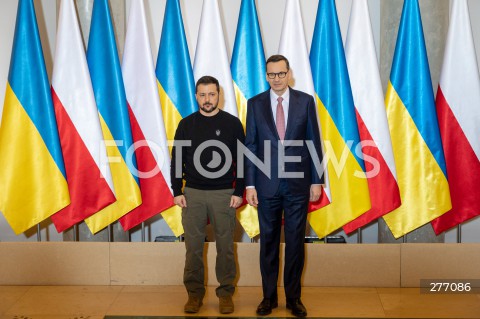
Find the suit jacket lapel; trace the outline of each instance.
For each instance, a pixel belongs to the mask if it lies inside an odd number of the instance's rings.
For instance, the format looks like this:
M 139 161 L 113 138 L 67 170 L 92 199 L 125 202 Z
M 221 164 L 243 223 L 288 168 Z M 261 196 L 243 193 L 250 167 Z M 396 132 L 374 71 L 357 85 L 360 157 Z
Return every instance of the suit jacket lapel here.
M 285 140 L 288 140 L 288 138 L 293 127 L 292 123 L 293 123 L 295 115 L 295 110 L 298 110 L 297 103 L 298 105 L 298 99 L 296 93 L 293 89 L 289 88 L 290 92 L 289 105 L 288 116 L 286 129 L 285 136 Z
M 268 126 L 274 135 L 279 139 L 278 133 L 276 127 L 273 116 L 270 98 L 270 90 L 268 90 L 264 93 L 263 100 L 264 100 L 262 104 L 262 112 Z

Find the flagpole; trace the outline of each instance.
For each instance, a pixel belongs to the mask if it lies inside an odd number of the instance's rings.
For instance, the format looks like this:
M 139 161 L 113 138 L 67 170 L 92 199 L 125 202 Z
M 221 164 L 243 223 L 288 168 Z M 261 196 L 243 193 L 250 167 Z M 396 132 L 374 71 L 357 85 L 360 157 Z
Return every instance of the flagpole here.
M 43 241 L 41 239 L 41 230 L 40 223 L 38 223 L 37 226 L 37 241 L 39 242 Z
M 362 243 L 362 227 L 359 227 L 357 230 L 357 243 Z
M 73 227 L 73 241 L 76 242 L 77 240 L 77 236 L 78 226 L 76 223 Z
M 145 222 L 142 222 L 141 225 L 141 234 L 142 242 L 145 242 Z
M 328 242 L 328 235 L 332 233 L 327 233 L 326 235 L 325 233 L 324 240 L 324 244 L 327 244 Z
M 461 231 L 462 227 L 460 223 L 457 227 L 457 243 L 461 243 L 462 242 L 462 238 Z

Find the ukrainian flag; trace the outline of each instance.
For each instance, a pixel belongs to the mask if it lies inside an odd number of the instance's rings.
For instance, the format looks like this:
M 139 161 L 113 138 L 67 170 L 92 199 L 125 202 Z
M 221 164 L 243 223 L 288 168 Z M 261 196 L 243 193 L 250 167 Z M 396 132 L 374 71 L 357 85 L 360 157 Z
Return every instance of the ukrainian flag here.
M 450 195 L 445 162 L 439 129 L 424 38 L 419 7 L 417 0 L 405 0 L 403 9 L 386 97 L 387 116 L 391 134 L 393 150 L 402 205 L 383 217 L 395 237 L 398 238 L 438 217 L 451 209 Z
M 195 86 L 191 62 L 184 29 L 183 22 L 179 0 L 167 0 L 156 66 L 156 74 L 158 82 L 158 87 L 167 137 L 167 141 L 173 141 L 176 129 L 180 120 L 194 112 L 198 109 L 197 103 L 195 99 Z M 181 222 L 181 208 L 176 205 L 162 212 L 162 216 L 175 235 L 178 236 L 184 232 Z
M 92 81 L 92 85 L 98 109 L 109 162 L 117 201 L 84 220 L 92 233 L 96 233 L 140 205 L 142 201 L 138 179 L 133 173 L 136 169 L 136 162 L 133 145 L 133 141 L 129 118 L 129 113 L 121 70 L 109 7 L 108 0 L 96 0 L 94 3 L 88 44 L 87 61 Z
M 267 90 L 269 86 L 266 80 L 266 68 L 264 50 L 258 20 L 255 4 L 255 0 L 242 0 L 237 28 L 231 63 L 231 69 L 238 111 L 238 115 L 244 127 L 246 124 L 247 100 L 256 95 Z M 256 208 L 248 205 L 244 201 L 244 205 L 237 209 L 237 218 L 250 238 L 252 238 L 259 234 L 259 229 L 258 214 Z
M 47 76 L 34 8 L 33 0 L 19 0 L 10 67 L 0 130 L 0 209 L 16 234 L 22 233 L 68 205 L 70 201 L 65 174 L 65 170 L 51 95 L 50 86 Z
M 371 208 L 368 187 L 363 159 L 359 157 L 355 150 L 360 141 L 353 99 L 336 9 L 334 0 L 321 0 L 319 4 L 310 54 L 310 61 L 315 91 L 317 95 L 317 108 L 326 152 L 325 157 L 328 161 L 327 166 L 332 197 L 330 204 L 310 213 L 308 217 L 311 226 L 319 237 L 324 237 L 356 218 Z

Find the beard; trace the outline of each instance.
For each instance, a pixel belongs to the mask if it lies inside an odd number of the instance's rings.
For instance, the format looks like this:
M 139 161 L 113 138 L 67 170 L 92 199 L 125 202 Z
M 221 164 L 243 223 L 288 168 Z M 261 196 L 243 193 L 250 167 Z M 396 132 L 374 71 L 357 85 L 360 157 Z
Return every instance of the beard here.
M 216 110 L 218 106 L 218 104 L 216 105 L 214 105 L 210 103 L 204 103 L 204 104 L 200 106 L 201 110 L 205 112 L 206 113 L 210 113 Z M 210 107 L 212 108 L 209 108 Z

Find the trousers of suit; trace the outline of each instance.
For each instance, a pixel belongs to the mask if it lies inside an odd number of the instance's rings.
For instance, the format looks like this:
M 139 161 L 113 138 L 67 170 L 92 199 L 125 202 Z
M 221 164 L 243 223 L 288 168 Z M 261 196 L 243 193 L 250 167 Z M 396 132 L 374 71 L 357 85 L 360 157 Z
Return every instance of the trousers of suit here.
M 289 190 L 288 184 L 286 180 L 280 180 L 277 191 L 273 197 L 262 197 L 259 193 L 259 199 L 258 210 L 260 229 L 260 267 L 262 279 L 263 294 L 265 298 L 277 298 L 277 287 L 279 268 L 279 255 L 282 221 L 282 215 L 284 219 L 285 247 L 284 286 L 286 298 L 301 298 L 301 278 L 304 266 L 304 245 L 309 194 L 292 194 Z
M 284 227 L 285 235 L 285 258 L 284 279 L 286 298 L 300 298 L 301 292 L 301 279 L 304 263 L 304 240 L 309 196 L 311 184 L 323 184 L 323 178 L 315 169 L 312 154 L 306 142 L 310 141 L 313 145 L 320 164 L 322 157 L 320 136 L 315 105 L 313 97 L 303 92 L 289 88 L 289 104 L 284 143 L 279 142 L 280 138 L 276 126 L 272 109 L 271 90 L 267 90 L 249 99 L 247 105 L 247 118 L 245 146 L 258 158 L 259 162 L 247 159 L 245 163 L 246 173 L 245 177 L 246 185 L 255 187 L 259 201 L 258 210 L 260 229 L 260 264 L 264 297 L 269 298 L 277 297 L 277 288 L 279 268 L 279 249 L 282 224 L 282 211 L 285 219 Z M 299 173 L 304 177 L 284 178 L 280 172 L 292 172 Z M 258 163 L 266 162 L 268 158 L 270 171 L 263 171 Z M 289 145 L 288 141 L 302 141 L 301 145 Z

